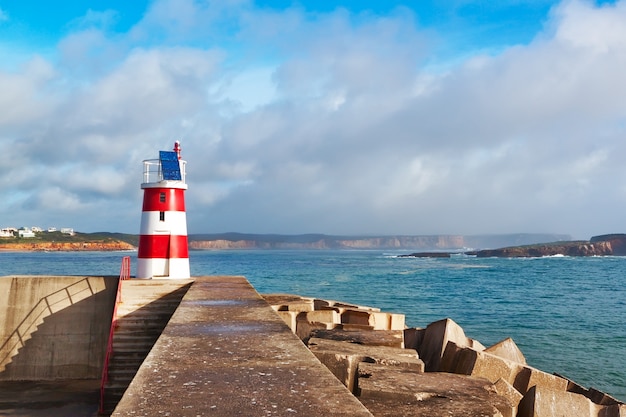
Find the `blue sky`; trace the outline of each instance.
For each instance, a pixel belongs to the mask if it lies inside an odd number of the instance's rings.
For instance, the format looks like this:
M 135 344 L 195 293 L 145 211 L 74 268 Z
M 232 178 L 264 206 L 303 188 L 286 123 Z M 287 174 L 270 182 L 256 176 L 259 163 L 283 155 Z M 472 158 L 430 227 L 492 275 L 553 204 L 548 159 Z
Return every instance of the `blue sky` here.
M 0 165 L 0 226 L 72 227 L 80 231 L 138 232 L 141 206 L 141 163 L 180 140 L 189 169 L 187 200 L 189 233 L 213 232 L 367 234 L 465 234 L 531 232 L 567 233 L 579 238 L 625 230 L 622 212 L 626 198 L 626 174 L 621 166 L 625 148 L 626 1 L 546 0 L 485 2 L 466 0 L 393 2 L 385 1 L 254 1 L 248 0 L 70 1 L 52 6 L 45 1 L 0 1 L 0 145 L 4 150 Z

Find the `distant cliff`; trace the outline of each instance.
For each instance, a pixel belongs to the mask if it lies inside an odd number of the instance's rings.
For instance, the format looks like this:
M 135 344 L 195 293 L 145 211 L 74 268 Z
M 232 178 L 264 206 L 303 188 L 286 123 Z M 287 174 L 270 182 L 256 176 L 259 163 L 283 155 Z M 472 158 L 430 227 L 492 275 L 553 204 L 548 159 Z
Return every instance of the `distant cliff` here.
M 291 235 L 226 233 L 222 234 L 198 234 L 189 236 L 189 248 L 196 250 L 225 249 L 383 249 L 456 250 L 465 250 L 469 248 L 492 248 L 505 246 L 530 244 L 572 239 L 569 235 L 542 234 L 474 235 L 470 236 L 456 235 L 429 235 L 365 236 L 335 236 L 319 234 Z
M 589 241 L 571 241 L 519 246 L 505 247 L 498 249 L 479 250 L 471 253 L 479 257 L 538 257 L 562 255 L 567 256 L 626 256 L 626 234 L 612 234 L 592 237 Z

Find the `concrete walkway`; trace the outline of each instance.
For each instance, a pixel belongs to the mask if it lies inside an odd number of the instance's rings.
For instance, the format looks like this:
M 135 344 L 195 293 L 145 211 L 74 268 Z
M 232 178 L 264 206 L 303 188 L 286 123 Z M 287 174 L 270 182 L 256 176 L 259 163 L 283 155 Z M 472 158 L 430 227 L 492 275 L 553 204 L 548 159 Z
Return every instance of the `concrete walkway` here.
M 371 416 L 370 412 L 324 367 L 260 296 L 244 277 L 198 277 L 192 285 L 115 410 L 113 416 L 226 416 Z

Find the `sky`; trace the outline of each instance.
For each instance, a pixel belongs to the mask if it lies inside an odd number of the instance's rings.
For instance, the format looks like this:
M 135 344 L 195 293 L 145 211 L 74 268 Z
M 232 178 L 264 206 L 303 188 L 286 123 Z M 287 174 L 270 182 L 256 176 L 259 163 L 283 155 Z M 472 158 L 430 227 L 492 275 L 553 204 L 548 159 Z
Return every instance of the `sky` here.
M 0 0 L 0 227 L 70 227 L 77 231 L 139 233 L 142 201 L 142 160 L 158 158 L 158 150 L 171 150 L 178 139 L 187 165 L 187 233 L 252 233 L 360 235 L 559 233 L 582 239 L 601 234 L 626 232 L 626 169 L 626 0 L 501 0 L 340 1 L 300 0 L 107 0 L 49 2 L 30 0 Z

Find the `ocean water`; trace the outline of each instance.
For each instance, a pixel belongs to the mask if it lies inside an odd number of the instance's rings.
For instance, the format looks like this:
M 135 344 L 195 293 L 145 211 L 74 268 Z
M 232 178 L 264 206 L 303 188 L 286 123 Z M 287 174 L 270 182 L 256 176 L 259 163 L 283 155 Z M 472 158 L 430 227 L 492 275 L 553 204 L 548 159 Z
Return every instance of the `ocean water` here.
M 451 258 L 409 258 L 397 257 L 401 252 L 367 251 L 291 251 L 251 250 L 247 251 L 191 251 L 190 256 L 191 275 L 244 275 L 262 293 L 290 293 L 378 307 L 385 311 L 405 314 L 408 327 L 423 327 L 436 320 L 449 317 L 462 326 L 466 334 L 488 346 L 508 337 L 512 338 L 523 352 L 530 365 L 548 372 L 557 372 L 586 387 L 591 386 L 626 402 L 626 257 L 600 257 L 582 258 L 560 257 L 520 259 L 480 258 L 454 254 Z M 0 252 L 0 275 L 118 275 L 122 256 L 131 255 L 134 274 L 136 264 L 136 252 L 115 252 L 75 253 L 52 252 Z

